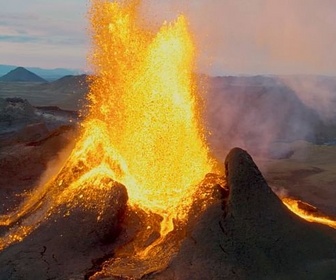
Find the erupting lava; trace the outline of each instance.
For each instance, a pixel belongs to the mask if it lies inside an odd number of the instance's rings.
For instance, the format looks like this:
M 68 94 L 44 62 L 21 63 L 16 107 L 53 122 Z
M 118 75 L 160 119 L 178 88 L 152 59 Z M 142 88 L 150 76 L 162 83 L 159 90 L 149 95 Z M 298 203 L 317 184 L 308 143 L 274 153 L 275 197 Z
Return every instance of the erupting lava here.
M 94 48 L 89 58 L 95 70 L 95 76 L 92 81 L 89 97 L 91 103 L 89 115 L 83 125 L 84 133 L 76 148 L 77 152 L 87 154 L 87 150 L 81 146 L 86 142 L 94 158 L 87 156 L 85 161 L 90 166 L 86 169 L 90 170 L 98 164 L 113 172 L 113 179 L 124 184 L 127 188 L 131 204 L 159 214 L 163 217 L 183 217 L 183 212 L 178 211 L 177 206 L 190 204 L 189 199 L 195 190 L 196 186 L 212 168 L 208 155 L 208 151 L 203 139 L 198 112 L 196 89 L 192 74 L 194 61 L 194 47 L 185 19 L 182 15 L 173 23 L 163 25 L 156 35 L 140 27 L 137 18 L 138 0 L 124 6 L 106 1 L 94 0 L 90 15 L 91 19 Z M 102 154 L 102 159 L 96 162 L 97 153 Z M 104 148 L 104 153 L 99 152 Z
M 123 4 L 104 0 L 93 0 L 89 14 L 93 46 L 89 58 L 94 74 L 90 81 L 90 91 L 88 96 L 90 104 L 86 118 L 82 124 L 82 131 L 71 154 L 56 176 L 36 191 L 21 207 L 16 213 L 1 217 L 0 225 L 11 225 L 27 214 L 40 207 L 42 198 L 48 201 L 44 207 L 44 214 L 38 216 L 50 216 L 50 211 L 58 205 L 66 204 L 69 208 L 76 200 L 76 196 L 83 196 L 82 190 L 86 189 L 85 201 L 81 207 L 94 207 L 98 204 L 104 204 L 95 196 L 95 188 L 114 187 L 104 185 L 104 179 L 109 178 L 126 186 L 129 197 L 129 203 L 146 211 L 156 213 L 162 217 L 161 234 L 164 235 L 173 229 L 172 218 L 184 220 L 198 183 L 214 168 L 205 144 L 199 117 L 196 84 L 193 77 L 194 57 L 195 50 L 185 17 L 181 16 L 173 23 L 164 23 L 160 30 L 155 34 L 141 27 L 137 15 L 140 1 L 127 1 Z M 2 248 L 30 233 L 39 224 L 29 221 L 27 225 L 23 223 L 2 239 Z
M 181 15 L 174 23 L 164 23 L 157 33 L 141 27 L 138 17 L 139 0 L 127 1 L 123 4 L 106 0 L 91 0 L 92 5 L 89 14 L 93 47 L 88 59 L 93 68 L 94 76 L 90 78 L 89 108 L 81 128 L 81 132 L 70 155 L 55 175 L 35 190 L 16 212 L 0 216 L 0 226 L 11 226 L 9 232 L 0 238 L 0 250 L 17 241 L 21 240 L 36 228 L 45 219 L 51 216 L 58 206 L 65 205 L 70 209 L 74 206 L 78 206 L 96 210 L 105 207 L 103 197 L 97 195 L 96 190 L 100 188 L 113 188 L 113 182 L 119 182 L 126 186 L 130 205 L 162 216 L 161 235 L 163 236 L 173 229 L 173 218 L 181 221 L 185 219 L 198 185 L 207 173 L 214 169 L 214 162 L 209 155 L 204 139 L 200 116 L 196 84 L 193 76 L 194 58 L 195 50 L 186 19 Z M 291 207 L 289 208 L 304 219 L 310 220 Z M 322 221 L 314 219 L 317 223 Z M 283 201 L 288 206 L 288 201 Z

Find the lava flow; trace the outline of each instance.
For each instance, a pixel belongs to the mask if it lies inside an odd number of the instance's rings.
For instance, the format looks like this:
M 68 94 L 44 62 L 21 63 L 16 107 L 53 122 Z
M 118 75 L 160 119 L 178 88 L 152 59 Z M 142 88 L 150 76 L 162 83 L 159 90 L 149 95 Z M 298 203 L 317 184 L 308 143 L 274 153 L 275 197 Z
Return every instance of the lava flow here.
M 286 197 L 285 196 L 282 200 L 282 201 L 288 208 L 290 210 L 297 215 L 302 218 L 310 222 L 318 223 L 323 224 L 336 229 L 336 220 L 335 220 L 320 213 L 318 213 L 317 209 L 301 201 Z M 305 207 L 299 206 L 301 205 L 305 206 L 306 209 L 303 208 Z M 313 211 L 310 210 L 313 209 Z

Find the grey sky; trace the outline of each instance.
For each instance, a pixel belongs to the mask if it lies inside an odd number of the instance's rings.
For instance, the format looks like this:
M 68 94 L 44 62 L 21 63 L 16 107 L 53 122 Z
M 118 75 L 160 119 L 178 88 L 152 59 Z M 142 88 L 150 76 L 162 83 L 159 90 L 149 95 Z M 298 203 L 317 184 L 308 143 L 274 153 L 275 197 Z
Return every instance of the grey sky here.
M 86 22 L 85 18 L 87 6 L 87 2 L 82 0 L 60 0 L 56 1 L 44 0 L 0 0 L 0 4 L 2 8 L 0 11 L 0 63 L 28 66 L 38 66 L 52 68 L 58 67 L 81 68 L 85 68 L 85 58 L 87 49 Z
M 191 28 L 194 32 L 199 51 L 199 64 L 201 71 L 216 74 L 316 74 L 336 75 L 336 0 L 183 0 L 144 0 L 145 11 L 150 21 L 160 22 L 164 19 L 173 19 L 179 11 L 186 13 L 190 21 Z M 56 1 L 46 0 L 0 0 L 1 9 L 0 14 L 0 64 L 19 64 L 25 66 L 85 68 L 85 59 L 88 43 L 85 14 L 89 3 L 85 0 L 60 0 Z

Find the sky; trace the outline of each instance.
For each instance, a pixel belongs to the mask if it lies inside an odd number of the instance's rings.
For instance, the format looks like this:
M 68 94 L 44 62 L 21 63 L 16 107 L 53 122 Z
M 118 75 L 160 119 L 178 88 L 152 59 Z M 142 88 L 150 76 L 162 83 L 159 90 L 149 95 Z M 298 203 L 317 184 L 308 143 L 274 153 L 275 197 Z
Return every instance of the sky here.
M 188 17 L 198 49 L 198 63 L 199 71 L 214 75 L 309 74 L 336 75 L 336 0 L 143 0 L 146 20 L 158 22 L 174 19 L 178 13 L 184 13 Z M 86 12 L 89 6 L 88 0 L 0 0 L 0 64 L 11 64 L 23 66 L 35 66 L 47 68 L 61 67 L 86 69 L 86 54 L 90 45 L 86 30 L 87 26 Z

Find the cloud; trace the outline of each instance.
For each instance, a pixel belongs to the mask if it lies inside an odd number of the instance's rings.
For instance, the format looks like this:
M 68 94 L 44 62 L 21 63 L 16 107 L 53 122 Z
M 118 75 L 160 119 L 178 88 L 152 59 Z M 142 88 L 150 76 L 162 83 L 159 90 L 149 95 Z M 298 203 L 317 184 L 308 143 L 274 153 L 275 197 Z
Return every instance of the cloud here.
M 88 42 L 86 34 L 86 25 L 84 13 L 85 9 L 85 2 L 81 1 L 59 1 L 51 4 L 48 2 L 37 0 L 32 0 L 28 2 L 14 0 L 7 3 L 0 13 L 0 49 L 1 47 L 0 59 L 1 63 L 13 64 L 27 66 L 71 67 L 72 68 L 82 67 L 85 63 L 85 54 Z M 78 58 L 81 54 L 81 59 Z
M 86 49 L 75 47 L 71 45 L 62 45 L 61 47 L 57 45 L 51 45 L 46 43 L 26 42 L 24 44 L 15 42 L 0 42 L 2 48 L 6 49 L 6 52 L 0 52 L 0 60 L 2 64 L 6 64 L 22 66 L 26 67 L 31 66 L 46 68 L 78 68 L 85 69 L 85 61 Z
M 43 44 L 60 47 L 63 46 L 84 46 L 87 42 L 85 34 L 82 30 L 79 30 L 75 27 L 68 26 L 66 21 L 60 22 L 33 15 L 7 15 L 6 17 L 2 17 L 0 24 L 0 42 L 15 43 L 21 43 L 23 47 L 27 43 Z
M 34 42 L 38 41 L 38 39 L 34 37 L 26 36 L 22 36 L 4 35 L 0 35 L 0 42 L 2 41 L 7 42 L 24 43 L 30 42 Z
M 15 22 L 19 21 L 23 21 L 38 20 L 38 18 L 39 18 L 37 14 L 26 13 L 22 14 L 14 13 L 7 14 L 9 13 L 2 13 L 4 12 L 0 13 L 1 22 L 9 22 L 12 24 Z
M 151 2 L 146 6 L 148 15 L 154 14 L 157 19 L 172 19 L 179 13 L 185 13 L 190 21 L 190 25 L 196 39 L 200 53 L 200 65 L 204 68 L 209 68 L 215 74 L 226 73 L 237 74 L 242 73 L 257 74 L 295 74 L 336 74 L 336 53 L 332 51 L 336 46 L 336 0 L 317 1 L 313 0 L 251 0 L 247 1 L 241 0 L 202 0 L 186 1 L 168 0 Z
M 149 22 L 155 21 L 158 27 L 164 20 L 172 20 L 180 13 L 187 14 L 197 45 L 199 56 L 198 64 L 201 72 L 209 72 L 214 75 L 233 74 L 315 74 L 336 75 L 336 55 L 333 51 L 336 47 L 336 0 L 325 0 L 321 1 L 311 0 L 248 0 L 195 0 L 191 1 L 171 0 L 143 0 L 143 8 L 145 19 Z M 33 0 L 28 1 L 16 0 L 6 1 L 2 8 L 0 14 L 0 33 L 3 37 L 0 42 L 15 43 L 22 43 L 22 48 L 28 47 L 27 43 L 44 44 L 49 44 L 51 49 L 55 47 L 62 48 L 66 51 L 69 45 L 84 52 L 88 44 L 86 13 L 89 0 L 61 0 L 57 1 Z M 4 57 L 8 50 L 0 45 Z M 6 57 L 8 63 L 14 57 Z
M 79 38 L 78 43 L 82 43 L 85 36 L 85 28 L 81 27 L 76 23 L 74 23 L 70 20 L 60 20 L 56 18 L 51 18 L 42 16 L 21 14 L 21 15 L 14 14 L 5 16 L 0 14 L 0 26 L 1 34 L 9 36 L 14 35 L 23 34 L 29 37 L 41 38 L 46 37 L 52 38 L 53 37 L 58 37 L 69 38 L 69 42 L 75 42 L 74 38 Z M 59 42 L 59 40 L 50 40 L 49 43 L 55 42 Z M 68 42 L 68 40 L 64 40 L 64 44 Z

